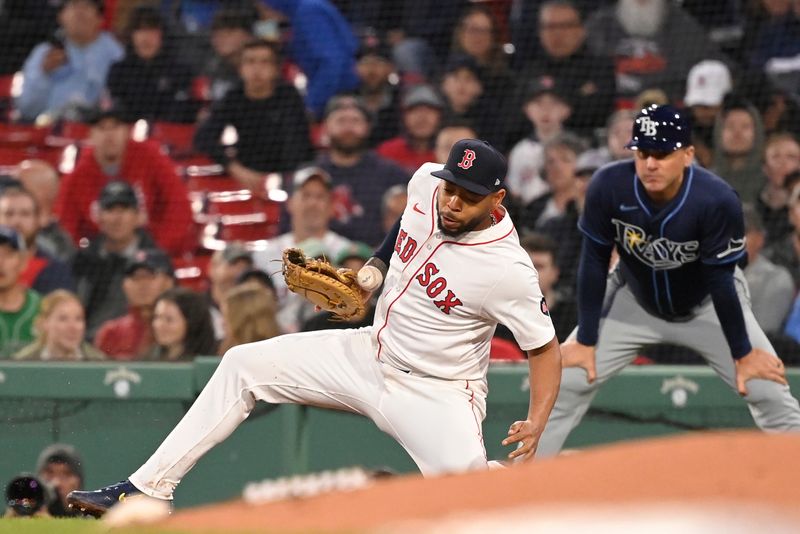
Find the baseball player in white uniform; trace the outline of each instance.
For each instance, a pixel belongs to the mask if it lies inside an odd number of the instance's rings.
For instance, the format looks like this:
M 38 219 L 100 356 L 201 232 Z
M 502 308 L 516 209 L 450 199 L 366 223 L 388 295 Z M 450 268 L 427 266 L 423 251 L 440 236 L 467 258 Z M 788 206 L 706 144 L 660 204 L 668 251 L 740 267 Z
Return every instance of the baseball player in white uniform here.
M 512 460 L 532 459 L 557 394 L 562 373 L 559 346 L 531 259 L 520 246 L 513 223 L 501 205 L 506 165 L 504 158 L 486 142 L 468 139 L 455 144 L 445 165 L 424 163 L 408 183 L 408 202 L 403 215 L 358 278 L 369 290 L 384 282 L 372 327 L 291 334 L 230 348 L 197 400 L 148 461 L 125 481 L 96 491 L 74 491 L 68 497 L 70 505 L 98 517 L 122 498 L 144 495 L 169 501 L 182 478 L 206 452 L 229 435 L 246 418 L 258 400 L 273 403 L 298 403 L 349 411 L 367 416 L 403 446 L 425 476 L 488 467 L 481 424 L 485 416 L 490 342 L 498 321 L 506 325 L 528 355 L 531 389 L 528 417 L 512 424 L 503 445 L 517 445 L 508 456 Z

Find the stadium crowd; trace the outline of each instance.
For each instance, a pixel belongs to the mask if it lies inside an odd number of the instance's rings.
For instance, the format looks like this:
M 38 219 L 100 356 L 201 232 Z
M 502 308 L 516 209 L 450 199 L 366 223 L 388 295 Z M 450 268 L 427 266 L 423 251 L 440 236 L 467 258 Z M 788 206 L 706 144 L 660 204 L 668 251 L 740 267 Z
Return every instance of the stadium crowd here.
M 452 144 L 465 137 L 485 138 L 509 156 L 507 207 L 535 266 L 561 340 L 576 324 L 575 277 L 582 237 L 577 228 L 588 182 L 596 168 L 632 155 L 626 148 L 636 111 L 652 103 L 671 103 L 691 111 L 697 164 L 715 171 L 738 191 L 745 211 L 748 259 L 742 263 L 755 315 L 786 363 L 800 364 L 800 25 L 799 0 L 474 0 L 163 0 L 8 0 L 0 3 L 0 321 L 0 357 L 23 360 L 129 360 L 176 361 L 222 353 L 231 346 L 288 332 L 369 325 L 374 308 L 358 323 L 334 322 L 287 289 L 279 273 L 281 251 L 289 246 L 358 270 L 405 207 L 405 184 L 422 162 L 444 161 Z M 700 359 L 674 348 L 659 347 L 640 361 L 699 363 Z M 499 326 L 492 357 L 522 359 L 508 330 Z

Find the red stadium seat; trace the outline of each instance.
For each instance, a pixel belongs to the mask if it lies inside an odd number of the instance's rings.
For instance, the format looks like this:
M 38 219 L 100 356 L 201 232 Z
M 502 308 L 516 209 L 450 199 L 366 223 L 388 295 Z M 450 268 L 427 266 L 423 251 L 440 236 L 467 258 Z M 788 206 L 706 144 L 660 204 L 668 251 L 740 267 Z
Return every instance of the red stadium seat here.
M 157 141 L 162 144 L 173 159 L 180 159 L 196 154 L 192 143 L 196 126 L 192 124 L 176 123 L 166 122 L 155 122 L 152 127 L 149 138 Z
M 208 289 L 209 283 L 207 275 L 208 265 L 211 256 L 207 254 L 199 254 L 194 256 L 184 257 L 172 258 L 176 278 L 179 285 L 192 289 L 199 292 L 204 292 Z
M 50 132 L 50 128 L 44 127 L 38 127 L 31 125 L 0 123 L 0 146 L 7 147 L 31 147 L 40 146 L 45 144 L 45 139 Z
M 38 157 L 36 147 L 24 147 L 4 146 L 0 145 L 0 166 L 15 166 L 24 160 Z

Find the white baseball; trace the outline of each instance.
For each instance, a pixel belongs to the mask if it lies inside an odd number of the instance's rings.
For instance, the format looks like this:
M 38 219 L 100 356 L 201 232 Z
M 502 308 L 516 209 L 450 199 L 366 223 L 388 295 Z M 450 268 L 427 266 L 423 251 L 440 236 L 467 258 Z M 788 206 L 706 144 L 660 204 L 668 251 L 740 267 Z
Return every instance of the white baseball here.
M 380 270 L 376 267 L 372 265 L 367 265 L 360 269 L 357 274 L 357 282 L 365 291 L 372 291 L 379 287 L 383 281 L 383 276 Z

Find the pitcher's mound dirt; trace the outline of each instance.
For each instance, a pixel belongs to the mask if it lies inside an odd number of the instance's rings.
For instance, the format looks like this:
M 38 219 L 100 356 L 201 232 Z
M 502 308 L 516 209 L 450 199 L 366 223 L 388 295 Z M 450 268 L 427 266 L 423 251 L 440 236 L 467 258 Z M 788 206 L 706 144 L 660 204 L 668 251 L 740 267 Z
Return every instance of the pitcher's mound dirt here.
M 432 521 L 455 515 L 534 505 L 635 503 L 641 505 L 666 502 L 696 504 L 700 501 L 708 501 L 770 506 L 791 515 L 798 513 L 800 482 L 800 435 L 783 434 L 771 435 L 755 431 L 693 434 L 642 441 L 635 441 L 590 449 L 578 453 L 516 466 L 510 469 L 471 473 L 424 480 L 419 476 L 405 476 L 378 482 L 374 486 L 354 492 L 329 494 L 312 498 L 252 506 L 239 501 L 179 512 L 163 526 L 184 529 L 248 529 L 337 531 L 368 529 L 411 520 Z

